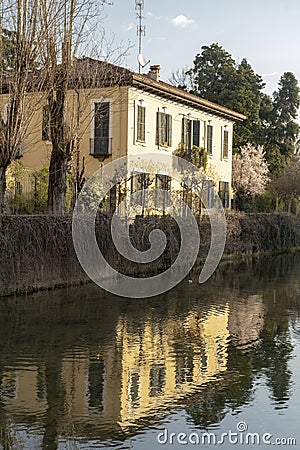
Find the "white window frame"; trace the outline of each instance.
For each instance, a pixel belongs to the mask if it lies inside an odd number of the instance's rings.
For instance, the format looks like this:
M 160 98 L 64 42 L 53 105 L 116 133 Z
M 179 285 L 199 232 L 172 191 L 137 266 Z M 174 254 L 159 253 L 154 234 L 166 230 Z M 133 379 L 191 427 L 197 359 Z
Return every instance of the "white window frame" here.
M 230 142 L 230 131 L 228 125 L 226 125 L 221 127 L 221 135 L 222 139 L 221 152 L 221 159 L 227 161 L 229 160 Z M 228 155 L 226 156 L 224 156 L 224 141 L 225 143 L 224 137 L 226 131 L 228 134 Z
M 91 127 L 90 136 L 92 140 L 95 136 L 94 137 L 95 125 L 94 120 L 95 114 L 95 104 L 98 103 L 109 103 L 109 139 L 111 142 L 112 136 L 113 117 L 113 113 L 112 106 L 113 100 L 110 98 L 101 97 L 101 98 L 92 99 L 91 102 Z
M 220 179 L 219 182 L 220 185 L 220 182 L 227 183 L 228 185 L 228 206 L 223 206 L 223 208 L 228 209 L 230 209 L 231 203 L 230 192 L 231 188 L 231 184 L 229 180 L 227 179 Z M 220 195 L 220 191 L 218 186 L 218 195 Z
M 134 144 L 136 145 L 143 146 L 147 146 L 148 130 L 147 122 L 148 110 L 148 103 L 142 99 L 140 100 L 136 100 L 135 102 L 134 113 L 135 111 L 134 118 Z M 137 139 L 138 127 L 138 122 L 137 124 L 138 116 L 138 106 L 144 107 L 145 109 L 145 141 L 140 141 Z
M 159 113 L 163 113 L 167 115 L 170 115 L 171 119 L 172 128 L 171 133 L 171 143 L 172 145 L 165 146 L 159 143 L 157 144 L 158 149 L 162 149 L 168 151 L 169 151 L 170 147 L 171 149 L 173 145 L 173 122 L 174 122 L 172 113 L 171 112 L 167 107 L 158 107 L 157 112 Z M 155 123 L 155 126 L 157 126 L 157 123 Z M 156 131 L 156 128 L 155 129 Z

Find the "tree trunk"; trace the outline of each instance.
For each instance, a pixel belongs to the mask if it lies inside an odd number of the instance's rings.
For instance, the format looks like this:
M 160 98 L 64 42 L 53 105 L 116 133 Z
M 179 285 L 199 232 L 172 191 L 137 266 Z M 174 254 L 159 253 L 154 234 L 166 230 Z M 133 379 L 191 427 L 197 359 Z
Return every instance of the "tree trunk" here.
M 52 355 L 53 350 L 49 350 L 49 355 L 46 356 L 45 367 L 46 390 L 47 394 L 47 406 L 48 404 L 47 412 L 45 416 L 44 433 L 42 445 L 42 450 L 58 450 L 60 429 L 63 414 L 65 397 L 64 396 L 64 391 L 62 387 L 61 377 L 62 361 L 60 355 Z
M 290 215 L 291 211 L 292 203 L 292 198 L 289 198 L 288 203 L 288 212 Z
M 279 198 L 280 197 L 276 196 L 276 207 L 275 212 L 278 213 L 279 211 Z
M 6 188 L 6 168 L 0 166 L 0 214 L 3 214 L 4 208 L 4 200 Z
M 252 212 L 255 213 L 255 198 L 256 198 L 255 194 L 253 195 L 252 196 Z
M 66 158 L 53 148 L 51 155 L 49 171 L 48 198 L 48 214 L 64 214 L 64 204 L 66 189 L 66 164 L 67 166 Z

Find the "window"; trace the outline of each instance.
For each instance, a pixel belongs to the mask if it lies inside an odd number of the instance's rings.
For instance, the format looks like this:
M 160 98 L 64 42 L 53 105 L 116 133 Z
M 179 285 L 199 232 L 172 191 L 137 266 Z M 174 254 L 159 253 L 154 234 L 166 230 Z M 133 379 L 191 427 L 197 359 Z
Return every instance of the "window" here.
M 23 144 L 21 143 L 19 144 L 18 144 L 15 155 L 15 159 L 18 159 L 22 157 L 23 155 Z
M 201 147 L 200 146 L 200 121 L 198 120 L 194 120 L 193 123 L 193 146 Z
M 212 154 L 213 152 L 213 126 L 209 124 L 207 126 L 207 150 L 208 154 Z
M 151 366 L 150 371 L 150 397 L 156 397 L 162 395 L 164 390 L 165 384 L 166 372 L 165 368 L 162 364 L 158 364 L 156 363 Z
M 193 146 L 195 146 L 199 147 L 200 145 L 200 121 L 196 120 L 192 120 L 187 118 L 183 118 L 182 121 L 182 143 L 185 150 L 191 150 Z
M 156 138 L 156 145 L 160 146 L 171 146 L 172 144 L 172 116 L 168 114 L 161 112 L 157 112 Z
M 221 181 L 219 183 L 219 196 L 222 202 L 223 207 L 225 208 L 229 208 L 229 182 Z
M 50 141 L 51 139 L 50 120 L 50 112 L 49 105 L 45 105 L 43 106 L 42 117 L 42 140 L 46 141 Z
M 213 208 L 214 206 L 214 200 L 215 194 L 214 189 L 214 185 L 212 180 L 206 180 L 204 186 L 205 197 L 206 203 L 205 207 L 208 208 Z
M 129 378 L 129 397 L 131 405 L 131 406 L 136 407 L 140 405 L 140 396 L 139 392 L 140 386 L 140 377 L 138 372 L 137 372 L 132 373 L 131 371 Z
M 168 191 L 170 190 L 171 182 L 171 177 L 167 175 L 159 174 L 157 174 L 156 177 L 156 189 L 160 189 Z
M 164 192 L 155 191 L 155 203 L 157 208 L 162 208 L 164 214 L 165 212 L 165 208 L 170 205 L 169 204 L 169 196 L 168 192 L 170 191 L 171 187 L 171 177 L 167 175 L 159 174 L 157 174 L 155 178 L 155 188 Z
M 93 125 L 94 123 L 93 132 L 93 137 L 91 140 L 91 154 L 96 155 L 105 156 L 111 154 L 110 131 L 110 102 L 94 102 L 94 112 Z
M 148 202 L 148 194 L 147 190 L 150 185 L 152 184 L 152 180 L 151 179 L 150 174 L 142 172 L 143 173 L 135 173 L 131 178 L 131 192 L 132 194 L 136 192 L 135 199 L 138 204 L 142 206 L 143 210 L 147 206 Z
M 223 135 L 223 145 L 222 154 L 223 158 L 228 158 L 229 142 L 229 131 L 225 129 L 224 128 Z
M 146 138 L 145 131 L 145 123 L 146 113 L 146 109 L 144 106 L 140 105 L 138 105 L 137 108 L 137 135 L 136 140 L 140 142 L 145 142 Z
M 101 412 L 103 409 L 103 393 L 104 387 L 105 367 L 104 362 L 101 360 L 96 362 L 91 362 L 88 371 L 88 379 L 89 401 L 89 406 L 96 409 Z
M 110 190 L 109 193 L 109 210 L 112 214 L 113 213 L 116 211 L 117 205 L 117 188 L 115 184 Z

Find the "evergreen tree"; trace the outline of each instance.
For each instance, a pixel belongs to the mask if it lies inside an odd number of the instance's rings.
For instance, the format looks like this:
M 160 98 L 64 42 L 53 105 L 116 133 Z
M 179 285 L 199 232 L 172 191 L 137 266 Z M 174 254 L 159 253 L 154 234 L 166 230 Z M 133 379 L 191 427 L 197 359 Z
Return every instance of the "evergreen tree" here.
M 236 83 L 234 87 L 234 101 L 230 107 L 235 110 L 245 115 L 248 118 L 242 122 L 236 124 L 235 129 L 234 144 L 234 148 L 238 148 L 249 143 L 256 145 L 257 143 L 256 137 L 260 129 L 260 111 L 262 99 L 262 90 L 265 86 L 261 76 L 256 74 L 247 60 L 243 59 L 236 69 Z
M 235 152 L 239 153 L 241 147 L 249 143 L 255 146 L 260 145 L 264 146 L 270 172 L 275 175 L 281 172 L 294 151 L 296 141 L 299 131 L 299 125 L 295 121 L 299 104 L 299 89 L 297 80 L 291 72 L 284 73 L 279 82 L 278 90 L 271 97 L 263 92 L 264 84 L 261 76 L 256 73 L 245 58 L 238 64 L 220 44 L 214 43 L 209 46 L 203 46 L 200 53 L 196 55 L 192 69 L 175 73 L 172 79 L 172 83 L 187 90 L 187 84 L 193 87 L 188 89 L 203 98 L 234 110 L 245 115 L 247 120 L 235 124 L 234 140 L 233 145 Z
M 230 98 L 232 101 L 232 86 L 234 85 L 236 72 L 234 60 L 229 53 L 218 44 L 216 43 L 209 46 L 204 46 L 201 48 L 202 52 L 196 55 L 193 68 L 188 73 L 192 76 L 193 74 L 194 86 L 194 93 L 201 97 L 224 106 L 228 105 Z
M 3 29 L 2 32 L 2 70 L 4 75 L 10 73 L 16 66 L 16 32 L 7 29 Z
M 257 134 L 259 125 L 259 115 L 262 91 L 264 84 L 261 77 L 255 73 L 253 69 L 247 60 L 243 59 L 240 64 L 237 64 L 230 54 L 218 44 L 215 43 L 209 46 L 203 46 L 200 54 L 196 55 L 193 68 L 187 73 L 193 75 L 194 87 L 194 93 L 204 98 L 229 108 L 246 115 L 247 119 L 242 123 L 236 124 L 234 139 L 234 147 L 235 149 L 249 142 L 255 144 L 254 136 Z
M 299 130 L 299 126 L 295 120 L 297 117 L 297 110 L 299 107 L 299 91 L 298 82 L 294 75 L 290 72 L 285 72 L 280 79 L 278 90 L 274 92 L 272 97 L 265 95 L 263 98 L 260 114 L 261 124 L 261 133 L 258 137 L 258 141 L 265 144 L 266 156 L 270 166 L 271 173 L 276 176 L 282 171 L 293 154 L 295 150 L 295 146 Z

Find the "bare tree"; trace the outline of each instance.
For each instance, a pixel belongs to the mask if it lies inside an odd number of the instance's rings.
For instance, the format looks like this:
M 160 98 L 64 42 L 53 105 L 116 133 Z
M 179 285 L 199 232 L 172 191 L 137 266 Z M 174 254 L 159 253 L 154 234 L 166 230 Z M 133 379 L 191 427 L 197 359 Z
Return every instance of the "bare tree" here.
M 287 209 L 288 213 L 291 213 L 293 199 L 297 199 L 297 214 L 299 208 L 300 186 L 300 180 L 299 176 L 300 170 L 300 159 L 298 155 L 294 155 L 291 159 L 287 165 L 285 169 L 277 178 L 272 180 L 270 184 L 270 190 L 278 197 L 282 198 L 287 204 Z M 278 206 L 276 206 L 276 210 L 278 210 Z
M 108 87 L 119 81 L 122 77 L 122 70 L 113 78 L 110 64 L 85 57 L 80 58 L 79 55 L 85 46 L 85 53 L 101 55 L 102 59 L 108 60 L 109 45 L 106 40 L 104 28 L 98 32 L 97 42 L 93 42 L 93 28 L 95 23 L 101 23 L 102 17 L 102 10 L 97 7 L 93 1 L 73 0 L 50 0 L 51 7 L 49 12 L 49 6 L 46 0 L 41 0 L 44 6 L 43 13 L 43 23 L 47 36 L 45 47 L 45 70 L 48 75 L 47 98 L 52 146 L 49 171 L 48 200 L 48 213 L 62 214 L 64 210 L 64 202 L 66 191 L 66 176 L 72 163 L 76 174 L 78 190 L 84 177 L 84 161 L 80 155 L 80 141 L 82 129 L 82 116 L 84 109 L 82 97 L 80 93 L 82 89 L 95 89 L 103 86 Z M 127 50 L 123 51 L 122 46 L 111 43 L 110 54 L 118 53 L 119 59 Z M 101 5 L 111 3 L 102 0 Z M 88 41 L 89 45 L 84 45 Z
M 39 11 L 38 2 L 34 0 L 18 0 L 10 2 L 3 2 L 2 7 L 0 34 L 0 58 L 1 64 L 0 68 L 2 101 L 4 100 L 3 110 L 0 120 L 0 213 L 3 213 L 4 203 L 4 199 L 6 188 L 6 172 L 8 167 L 13 160 L 17 158 L 20 153 L 23 140 L 27 130 L 30 124 L 37 105 L 40 101 L 38 94 L 41 92 L 43 84 L 42 76 L 38 76 L 38 81 L 34 74 L 34 67 L 39 58 L 39 42 L 41 41 L 43 31 L 39 24 Z M 4 71 L 2 55 L 3 49 L 2 41 L 3 37 L 3 27 L 14 30 L 14 65 L 8 73 Z M 34 92 L 38 95 L 27 97 L 29 92 Z
M 169 83 L 175 86 L 183 89 L 191 93 L 194 89 L 194 82 L 193 75 L 191 71 L 188 67 L 182 67 L 184 68 L 179 68 L 175 71 L 173 71 L 170 78 L 169 79 Z

